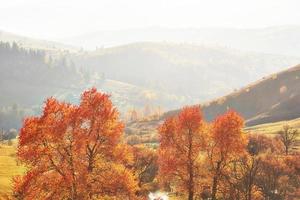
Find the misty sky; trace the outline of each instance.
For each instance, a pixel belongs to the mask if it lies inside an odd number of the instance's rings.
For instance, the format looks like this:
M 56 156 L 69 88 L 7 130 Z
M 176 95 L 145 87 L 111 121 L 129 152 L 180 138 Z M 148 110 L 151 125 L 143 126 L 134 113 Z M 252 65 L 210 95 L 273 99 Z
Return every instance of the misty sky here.
M 100 30 L 110 30 L 147 27 L 156 26 L 180 28 L 183 27 L 226 27 L 249 28 L 285 25 L 300 25 L 300 0 L 194 0 L 3 0 L 0 4 L 0 30 L 3 30 L 33 37 L 48 39 L 62 38 Z

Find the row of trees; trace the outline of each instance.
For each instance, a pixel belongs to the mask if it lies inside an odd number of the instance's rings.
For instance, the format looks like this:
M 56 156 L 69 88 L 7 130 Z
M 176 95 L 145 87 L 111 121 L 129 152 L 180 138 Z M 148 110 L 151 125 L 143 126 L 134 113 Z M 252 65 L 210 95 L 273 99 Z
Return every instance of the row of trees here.
M 69 199 L 74 200 L 89 199 L 112 200 L 121 199 L 126 200 L 145 199 L 149 191 L 155 191 L 160 188 L 176 194 L 182 199 L 193 200 L 197 198 L 208 199 L 285 199 L 292 198 L 299 189 L 299 155 L 281 153 L 281 141 L 257 135 L 248 137 L 243 132 L 243 119 L 236 113 L 231 111 L 219 117 L 212 123 L 204 122 L 199 106 L 184 108 L 178 116 L 168 118 L 159 128 L 159 148 L 155 150 L 139 145 L 132 146 L 125 143 L 122 136 L 124 125 L 119 119 L 119 113 L 112 104 L 108 95 L 98 92 L 95 88 L 82 93 L 80 105 L 73 105 L 51 98 L 46 101 L 42 115 L 38 117 L 31 117 L 26 119 L 20 132 L 18 150 L 17 155 L 21 163 L 27 167 L 27 173 L 14 179 L 13 198 L 22 200 L 33 199 Z
M 0 132 L 0 142 L 2 142 L 6 140 L 11 140 L 15 138 L 16 138 L 17 134 L 18 134 L 16 129 L 11 129 L 7 131 L 3 129 L 1 129 Z
M 159 177 L 169 191 L 174 191 L 180 193 L 182 199 L 187 198 L 188 200 L 199 199 L 247 200 L 262 199 L 277 200 L 300 199 L 300 155 L 296 153 L 293 154 L 289 151 L 295 142 L 298 132 L 287 127 L 286 125 L 277 138 L 272 138 L 261 135 L 246 135 L 243 131 L 244 121 L 236 112 L 230 111 L 216 118 L 211 124 L 204 121 L 199 106 L 193 107 L 184 108 L 178 116 L 171 117 L 165 121 L 159 130 L 160 142 L 160 146 L 158 151 Z
M 16 43 L 0 42 L 0 62 L 1 66 L 0 73 L 1 71 L 0 78 L 1 81 L 9 79 L 20 81 L 24 83 L 37 84 L 43 83 L 43 84 L 48 86 L 63 87 L 70 87 L 71 85 L 88 84 L 93 81 L 95 81 L 93 74 L 97 74 L 95 72 L 75 65 L 74 61 L 69 56 L 62 53 L 60 54 L 54 54 L 45 50 L 36 50 L 28 49 L 21 47 Z M 97 78 L 101 79 L 102 78 L 99 74 Z M 37 75 L 32 77 L 32 74 Z

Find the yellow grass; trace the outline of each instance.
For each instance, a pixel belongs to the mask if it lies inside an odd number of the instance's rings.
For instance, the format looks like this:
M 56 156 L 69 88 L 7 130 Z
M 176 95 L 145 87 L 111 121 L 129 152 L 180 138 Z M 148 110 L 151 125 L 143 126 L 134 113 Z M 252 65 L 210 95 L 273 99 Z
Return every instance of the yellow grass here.
M 16 140 L 14 140 L 12 145 L 11 146 L 7 145 L 7 142 L 0 143 L 0 194 L 6 193 L 10 193 L 12 188 L 11 187 L 12 180 L 13 176 L 22 174 L 25 170 L 25 168 L 21 166 L 17 165 L 16 158 L 15 160 L 16 146 Z
M 298 118 L 296 119 L 287 121 L 283 121 L 272 123 L 267 123 L 265 124 L 248 127 L 245 128 L 245 131 L 253 133 L 267 134 L 271 134 L 272 135 L 277 134 L 281 129 L 282 131 L 283 126 L 287 124 L 291 127 L 298 130 L 300 133 L 300 118 Z

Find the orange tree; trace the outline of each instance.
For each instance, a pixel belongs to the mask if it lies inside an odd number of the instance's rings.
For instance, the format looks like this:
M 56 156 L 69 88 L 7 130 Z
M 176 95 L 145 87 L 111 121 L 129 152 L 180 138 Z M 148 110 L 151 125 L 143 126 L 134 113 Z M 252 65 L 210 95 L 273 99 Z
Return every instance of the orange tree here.
M 135 193 L 137 186 L 132 172 L 126 167 L 132 160 L 132 155 L 130 154 L 126 145 L 122 143 L 123 124 L 119 121 L 119 115 L 117 111 L 113 106 L 108 95 L 98 92 L 94 88 L 83 93 L 81 97 L 81 101 L 79 106 L 57 101 L 55 98 L 50 98 L 46 101 L 42 115 L 38 117 L 30 117 L 24 120 L 23 126 L 20 132 L 18 149 L 17 154 L 18 158 L 28 169 L 27 174 L 14 178 L 14 198 L 19 199 L 70 199 L 74 200 L 79 199 L 135 199 Z
M 196 188 L 200 178 L 201 159 L 200 152 L 203 146 L 203 137 L 205 133 L 205 126 L 199 106 L 184 107 L 177 116 L 168 118 L 159 128 L 159 135 L 160 145 L 158 151 L 159 173 L 162 182 L 174 185 L 188 196 L 188 200 L 193 200 L 195 195 Z
M 234 111 L 229 111 L 224 114 L 217 117 L 214 121 L 211 126 L 210 136 L 206 147 L 207 153 L 208 168 L 211 173 L 212 180 L 211 187 L 211 199 L 213 200 L 217 199 L 217 193 L 221 178 L 223 178 L 229 165 L 236 159 L 244 154 L 245 149 L 247 140 L 242 130 L 244 125 L 244 121 L 242 117 Z

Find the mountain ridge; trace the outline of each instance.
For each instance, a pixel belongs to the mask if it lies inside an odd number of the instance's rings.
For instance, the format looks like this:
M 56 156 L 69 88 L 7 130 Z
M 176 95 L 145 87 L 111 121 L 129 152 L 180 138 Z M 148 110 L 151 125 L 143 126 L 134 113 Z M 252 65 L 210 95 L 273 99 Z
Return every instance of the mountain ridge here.
M 175 28 L 153 27 L 148 28 L 132 29 L 109 31 L 100 31 L 93 33 L 84 34 L 80 36 L 62 39 L 57 41 L 65 41 L 66 43 L 84 47 L 88 49 L 94 49 L 97 47 L 109 47 L 142 41 L 157 42 L 161 42 L 166 41 L 180 43 L 192 43 L 200 45 L 206 44 L 211 46 L 213 45 L 234 48 L 246 51 L 253 51 L 285 55 L 299 56 L 300 48 L 300 43 L 299 39 L 300 31 L 300 26 L 294 25 L 288 26 L 277 26 L 261 28 L 244 29 L 242 28 L 224 28 L 220 27 L 196 28 Z

